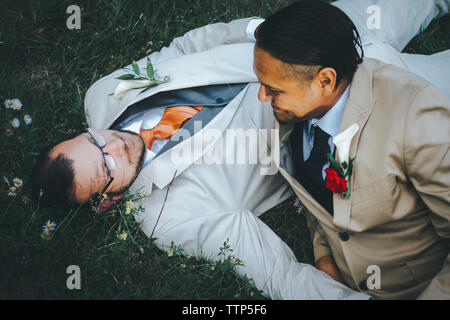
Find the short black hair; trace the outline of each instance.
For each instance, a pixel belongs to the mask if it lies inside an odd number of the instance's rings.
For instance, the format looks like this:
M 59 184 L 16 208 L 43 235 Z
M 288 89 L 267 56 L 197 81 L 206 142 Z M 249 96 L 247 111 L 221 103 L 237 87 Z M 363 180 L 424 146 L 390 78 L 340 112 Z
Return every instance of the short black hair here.
M 32 201 L 35 205 L 39 204 L 40 207 L 45 207 L 53 205 L 57 205 L 61 208 L 72 208 L 79 205 L 75 199 L 73 194 L 74 188 L 74 178 L 73 161 L 61 154 L 52 159 L 49 156 L 51 151 L 56 144 L 44 148 L 41 152 L 29 178 L 29 185 L 31 188 L 31 195 Z
M 256 45 L 284 63 L 294 65 L 331 67 L 337 72 L 337 86 L 342 78 L 351 80 L 359 65 L 363 60 L 363 50 L 359 34 L 355 26 L 348 16 L 338 8 L 328 3 L 316 0 L 301 0 L 280 10 L 266 19 L 260 26 L 255 36 L 257 41 Z

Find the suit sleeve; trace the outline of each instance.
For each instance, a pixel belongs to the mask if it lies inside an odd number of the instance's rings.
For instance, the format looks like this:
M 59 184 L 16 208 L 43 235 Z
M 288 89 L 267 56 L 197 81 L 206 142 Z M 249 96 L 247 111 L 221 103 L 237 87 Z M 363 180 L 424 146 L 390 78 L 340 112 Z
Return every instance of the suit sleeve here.
M 434 87 L 429 86 L 418 93 L 413 102 L 408 113 L 405 130 L 404 147 L 405 166 L 409 177 L 417 193 L 431 212 L 431 221 L 438 235 L 450 243 L 450 158 L 449 154 L 450 136 L 450 101 L 444 94 Z M 444 263 L 441 270 L 431 282 L 419 298 L 425 299 L 429 298 L 450 300 L 450 254 Z
M 361 37 L 363 46 L 373 43 L 385 43 L 390 45 L 400 52 L 402 51 L 412 38 L 422 30 L 426 28 L 434 18 L 439 17 L 447 13 L 450 5 L 450 0 L 417 0 L 413 1 L 407 0 L 338 0 L 331 4 L 339 8 L 347 14 L 355 25 Z
M 158 52 L 153 53 L 149 56 L 152 62 L 156 63 L 192 53 L 204 51 L 220 45 L 239 43 L 252 42 L 248 39 L 246 31 L 249 22 L 255 18 L 244 18 L 235 20 L 228 23 L 216 23 L 197 28 L 190 31 L 180 37 L 175 38 L 168 47 L 164 47 Z
M 185 255 L 194 253 L 197 257 L 201 256 L 208 259 L 218 260 L 219 249 L 228 238 L 233 257 L 243 260 L 244 266 L 237 267 L 237 272 L 250 278 L 258 289 L 263 291 L 265 295 L 273 299 L 370 299 L 367 295 L 355 291 L 334 280 L 325 273 L 308 264 L 299 263 L 290 248 L 264 223 L 248 210 L 241 210 L 205 215 L 193 219 L 173 220 L 167 223 L 162 223 L 155 233 L 157 239 L 156 244 L 167 251 L 172 241 L 183 248 Z
M 321 224 L 317 224 L 314 230 L 313 240 L 314 260 L 316 262 L 321 258 L 328 255 L 332 255 L 324 232 L 320 225 Z
M 305 213 L 307 222 L 307 226 L 310 231 L 312 245 L 313 243 L 314 259 L 315 263 L 321 258 L 328 255 L 332 256 L 326 236 L 320 224 L 314 216 L 307 211 Z

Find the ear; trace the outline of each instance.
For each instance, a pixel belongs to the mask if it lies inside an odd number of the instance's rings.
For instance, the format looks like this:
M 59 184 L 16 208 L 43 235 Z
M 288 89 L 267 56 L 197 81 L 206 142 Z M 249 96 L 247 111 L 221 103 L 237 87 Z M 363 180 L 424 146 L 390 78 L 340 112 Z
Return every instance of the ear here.
M 115 196 L 109 197 L 102 201 L 100 203 L 98 208 L 99 212 L 103 212 L 108 210 L 112 205 L 122 198 L 122 195 L 117 195 Z
M 336 71 L 332 68 L 330 67 L 326 67 L 319 71 L 314 80 L 315 80 L 317 84 L 321 90 L 323 95 L 328 96 L 332 94 L 335 89 L 336 85 L 337 75 Z

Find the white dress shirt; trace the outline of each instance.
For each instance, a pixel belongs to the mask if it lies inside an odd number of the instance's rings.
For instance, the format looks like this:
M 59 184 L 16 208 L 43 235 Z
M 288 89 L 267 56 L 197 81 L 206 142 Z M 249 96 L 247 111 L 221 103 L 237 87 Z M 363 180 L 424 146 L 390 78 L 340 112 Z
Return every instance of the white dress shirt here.
M 265 19 L 261 18 L 255 18 L 251 20 L 250 20 L 248 24 L 246 30 L 246 34 L 249 41 L 255 42 L 256 40 L 255 35 L 254 35 L 257 28 L 261 23 L 265 21 Z
M 313 127 L 318 126 L 325 132 L 330 135 L 328 143 L 330 147 L 330 153 L 333 154 L 335 146 L 333 142 L 333 137 L 339 133 L 340 124 L 341 124 L 349 92 L 350 82 L 346 89 L 334 106 L 323 116 L 320 119 L 314 118 L 307 121 L 307 125 L 303 127 L 303 160 L 306 161 L 309 157 L 313 147 L 314 143 L 314 132 Z M 322 169 L 322 174 L 324 180 L 326 176 L 324 169 L 330 166 L 328 161 Z
M 163 114 L 167 107 L 157 107 L 149 110 L 142 115 L 138 117 L 128 124 L 120 129 L 131 131 L 139 134 L 140 129 L 151 129 L 157 125 L 162 118 Z M 156 155 L 164 146 L 170 139 L 155 139 L 150 150 L 145 147 L 146 153 L 145 158 L 143 166 L 147 165 Z

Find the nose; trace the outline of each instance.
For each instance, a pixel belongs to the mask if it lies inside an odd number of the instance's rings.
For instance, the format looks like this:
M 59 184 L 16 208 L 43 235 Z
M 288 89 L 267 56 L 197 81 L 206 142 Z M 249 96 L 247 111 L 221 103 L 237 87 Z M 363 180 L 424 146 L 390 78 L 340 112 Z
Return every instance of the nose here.
M 265 102 L 272 103 L 272 96 L 268 95 L 267 94 L 264 84 L 263 86 L 261 83 L 258 94 L 258 98 L 260 101 Z
M 121 155 L 124 149 L 124 143 L 120 138 L 113 135 L 111 135 L 107 138 L 110 138 L 106 141 L 106 145 L 103 148 L 104 152 L 114 155 Z

